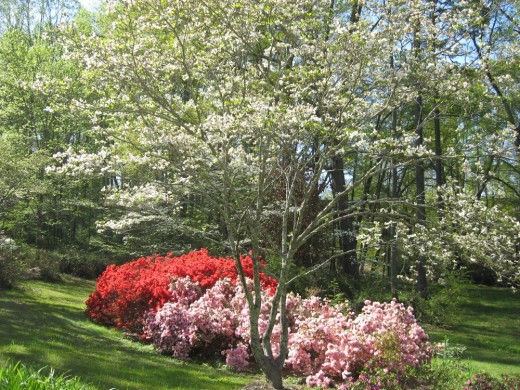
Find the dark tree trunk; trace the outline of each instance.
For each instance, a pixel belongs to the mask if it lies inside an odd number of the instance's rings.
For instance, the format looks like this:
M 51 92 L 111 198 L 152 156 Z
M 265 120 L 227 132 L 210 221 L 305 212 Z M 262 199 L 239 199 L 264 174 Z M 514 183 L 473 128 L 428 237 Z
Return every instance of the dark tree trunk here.
M 441 187 L 445 184 L 442 160 L 442 153 L 441 130 L 440 109 L 437 107 L 435 107 L 434 112 L 434 120 L 435 154 L 436 158 L 435 161 L 435 173 L 436 183 L 437 189 Z M 437 197 L 439 217 L 443 218 L 442 217 L 444 206 L 442 195 L 440 191 L 437 191 Z
M 354 221 L 353 217 L 347 217 L 340 220 L 338 227 L 341 232 L 340 239 L 340 250 L 344 253 L 338 260 L 341 266 L 342 272 L 351 277 L 359 277 L 359 268 L 357 262 L 357 256 L 356 252 L 357 242 L 354 232 Z M 340 156 L 333 159 L 333 167 L 331 175 L 332 179 L 332 187 L 333 191 L 336 196 L 344 191 L 346 184 L 344 170 L 344 158 Z M 345 213 L 348 208 L 348 202 L 345 196 L 341 196 L 337 204 L 337 210 L 339 215 Z
M 425 186 L 425 174 L 424 163 L 420 155 L 415 163 L 416 205 L 417 224 L 426 226 Z M 423 129 L 424 131 L 423 118 L 423 108 L 422 87 L 419 79 L 417 85 L 418 94 L 415 105 L 414 121 L 415 125 L 416 145 L 419 149 L 423 145 L 424 141 Z M 426 261 L 419 248 L 417 251 L 417 261 L 416 265 L 417 279 L 417 290 L 423 298 L 427 298 L 427 282 L 425 262 Z M 421 63 L 421 57 L 422 43 L 420 35 L 421 26 L 417 25 L 414 33 L 413 48 L 414 59 L 417 63 Z M 423 242 L 418 244 L 422 246 Z
M 419 158 L 416 164 L 416 192 L 417 214 L 417 220 L 419 224 L 426 225 L 425 187 L 425 171 L 423 161 Z M 425 257 L 418 252 L 417 266 L 416 264 L 417 278 L 417 289 L 419 293 L 423 298 L 427 298 L 427 282 L 425 262 Z M 416 126 L 417 146 L 422 146 L 423 144 L 422 104 L 422 97 L 420 94 L 417 99 L 415 114 Z
M 393 220 L 390 229 L 391 244 L 390 249 L 390 281 L 392 297 L 398 300 L 398 284 L 397 280 L 398 270 L 398 258 L 396 236 L 396 226 Z M 391 175 L 391 192 L 390 196 L 395 203 L 398 197 L 398 174 L 395 157 L 392 157 L 391 166 L 392 164 Z M 397 125 L 397 111 L 394 109 L 392 113 L 392 130 L 395 138 L 396 137 Z

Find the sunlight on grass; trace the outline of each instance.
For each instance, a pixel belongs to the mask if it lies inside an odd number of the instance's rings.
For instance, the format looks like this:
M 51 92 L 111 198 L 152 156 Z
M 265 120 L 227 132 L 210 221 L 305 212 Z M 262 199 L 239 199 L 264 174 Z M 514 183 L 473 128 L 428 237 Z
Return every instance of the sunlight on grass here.
M 428 333 L 434 341 L 442 341 L 448 338 L 451 343 L 462 344 L 467 348 L 464 361 L 476 371 L 486 371 L 494 375 L 507 374 L 520 374 L 520 295 L 509 289 L 468 285 L 469 293 L 458 309 L 457 319 L 450 323 L 448 328 L 427 328 Z
M 180 362 L 166 356 L 162 356 L 153 350 L 152 346 L 136 343 L 126 338 L 119 332 L 91 323 L 84 314 L 84 302 L 95 286 L 95 282 L 66 278 L 62 283 L 52 284 L 41 282 L 27 282 L 17 291 L 0 291 L 0 316 L 2 323 L 0 330 L 0 363 L 20 360 L 29 366 L 36 368 L 47 366 L 55 368 L 57 372 L 80 377 L 83 383 L 91 383 L 102 389 L 114 388 L 123 389 L 226 389 L 239 388 L 258 377 L 237 374 L 222 368 L 217 368 L 202 364 Z

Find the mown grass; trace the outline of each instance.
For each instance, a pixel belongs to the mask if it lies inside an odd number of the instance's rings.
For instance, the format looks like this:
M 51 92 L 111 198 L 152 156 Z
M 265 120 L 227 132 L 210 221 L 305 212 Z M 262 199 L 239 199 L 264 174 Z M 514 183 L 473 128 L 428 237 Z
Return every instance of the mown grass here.
M 100 389 L 238 389 L 250 382 L 261 379 L 261 375 L 243 375 L 206 364 L 186 363 L 157 354 L 151 346 L 134 342 L 125 337 L 122 333 L 91 323 L 84 314 L 84 301 L 95 286 L 95 282 L 72 278 L 65 278 L 61 283 L 27 282 L 20 289 L 0 292 L 0 366 L 19 361 L 28 366 L 38 369 L 42 367 L 56 369 L 56 375 L 78 376 L 83 384 L 91 384 Z M 467 348 L 462 361 L 436 359 L 430 369 L 418 370 L 417 375 L 434 376 L 444 375 L 453 376 L 451 388 L 448 379 L 444 379 L 444 388 L 456 389 L 475 373 L 485 371 L 494 375 L 507 374 L 520 375 L 520 293 L 514 294 L 512 290 L 466 285 L 467 293 L 460 299 L 453 315 L 445 328 L 426 326 L 432 340 L 439 342 L 449 339 L 449 345 L 460 344 Z
M 153 350 L 152 346 L 134 342 L 126 338 L 122 333 L 91 323 L 84 314 L 85 300 L 95 287 L 95 282 L 66 277 L 61 283 L 50 283 L 31 281 L 22 285 L 20 289 L 0 292 L 0 365 L 20 361 L 33 368 L 52 367 L 60 374 L 80 377 L 83 383 L 89 383 L 102 389 L 220 389 L 233 389 L 239 388 L 259 377 L 237 374 L 222 368 L 210 366 L 206 364 L 184 363 L 159 354 Z
M 503 374 L 511 374 L 520 375 L 520 292 L 516 293 L 509 289 L 502 288 L 467 285 L 467 290 L 456 307 L 446 328 L 425 327 L 433 341 L 441 342 L 448 339 L 450 345 L 459 344 L 466 347 L 462 361 L 475 371 L 485 371 L 496 376 Z

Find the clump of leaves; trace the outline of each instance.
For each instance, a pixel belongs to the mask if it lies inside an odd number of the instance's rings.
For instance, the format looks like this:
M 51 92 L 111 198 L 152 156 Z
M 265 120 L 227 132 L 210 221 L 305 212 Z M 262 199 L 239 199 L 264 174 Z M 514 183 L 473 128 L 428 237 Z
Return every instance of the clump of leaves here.
M 0 368 L 0 389 L 11 390 L 94 390 L 95 388 L 89 385 L 82 384 L 78 377 L 69 377 L 65 375 L 57 375 L 54 369 L 47 370 L 44 368 L 36 371 L 18 362 L 14 364 L 8 364 Z

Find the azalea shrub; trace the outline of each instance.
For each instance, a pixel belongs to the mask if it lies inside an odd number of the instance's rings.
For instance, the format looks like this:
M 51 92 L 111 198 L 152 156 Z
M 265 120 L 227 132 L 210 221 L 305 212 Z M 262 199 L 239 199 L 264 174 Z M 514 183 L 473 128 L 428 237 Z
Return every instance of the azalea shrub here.
M 143 257 L 119 266 L 115 265 L 108 266 L 98 279 L 96 289 L 90 296 L 86 303 L 86 312 L 91 319 L 99 323 L 111 326 L 133 333 L 142 334 L 145 317 L 150 310 L 155 311 L 171 300 L 172 292 L 169 287 L 172 278 L 188 277 L 199 286 L 202 291 L 214 286 L 216 282 L 225 278 L 229 278 L 232 284 L 236 283 L 237 275 L 235 261 L 230 258 L 217 258 L 210 256 L 206 248 L 176 257 L 172 255 Z M 268 291 L 274 291 L 277 284 L 276 280 L 261 273 L 260 277 L 263 287 Z M 244 255 L 241 260 L 246 276 L 252 277 L 253 272 L 252 259 Z
M 405 308 L 403 304 L 393 301 L 386 303 L 382 303 L 366 301 L 361 313 L 357 316 L 348 318 L 337 334 L 330 338 L 331 342 L 327 342 L 324 354 L 324 359 L 320 358 L 320 369 L 313 375 L 307 376 L 307 384 L 311 386 L 329 387 L 333 382 L 338 380 L 347 381 L 340 387 L 345 388 L 357 384 L 356 380 L 364 380 L 364 376 L 358 376 L 362 372 L 376 372 L 380 371 L 387 375 L 394 374 L 398 377 L 409 367 L 415 367 L 425 363 L 431 359 L 434 350 L 428 341 L 428 336 L 422 328 L 417 324 L 411 308 Z M 306 329 L 300 339 L 311 338 L 316 334 L 316 329 Z M 323 324 L 320 320 L 316 321 L 318 328 L 331 325 L 333 321 Z M 292 344 L 291 349 L 299 348 Z M 301 333 L 299 328 L 296 333 Z M 327 328 L 324 332 L 330 332 Z M 369 387 L 375 389 L 380 387 Z
M 180 359 L 203 358 L 223 358 L 227 365 L 239 371 L 245 370 L 255 363 L 250 350 L 250 330 L 249 311 L 243 286 L 237 280 L 234 260 L 211 258 L 205 249 L 178 257 L 168 256 L 143 258 L 121 266 L 109 266 L 99 279 L 97 288 L 87 302 L 87 311 L 93 320 L 135 332 L 154 344 L 157 350 Z M 289 329 L 289 342 L 285 368 L 296 375 L 307 376 L 307 385 L 315 387 L 361 388 L 379 378 L 371 388 L 378 388 L 378 384 L 398 386 L 399 377 L 409 367 L 419 366 L 431 359 L 433 350 L 423 329 L 418 325 L 411 309 L 398 302 L 381 303 L 366 301 L 361 312 L 356 316 L 347 303 L 336 304 L 319 297 L 304 298 L 290 293 L 287 298 L 287 313 Z M 262 302 L 259 321 L 259 330 L 262 335 L 267 329 L 273 293 L 277 285 L 275 280 L 262 274 Z M 281 327 L 277 322 L 272 333 L 273 354 L 277 355 L 280 350 Z M 252 289 L 252 260 L 245 256 L 241 260 L 248 276 L 246 288 Z
M 285 368 L 297 375 L 307 376 L 307 385 L 315 387 L 327 387 L 335 385 L 348 389 L 366 378 L 363 372 L 379 372 L 397 377 L 408 367 L 421 365 L 431 358 L 432 350 L 425 332 L 416 322 L 411 309 L 395 301 L 388 303 L 365 302 L 365 306 L 359 315 L 354 315 L 347 304 L 333 305 L 330 301 L 316 297 L 304 299 L 290 293 L 287 300 L 289 327 L 289 350 Z M 173 280 L 170 286 L 172 293 L 170 300 L 156 312 L 150 311 L 146 320 L 145 333 L 159 351 L 181 359 L 190 359 L 202 351 L 206 354 L 221 355 L 225 358 L 226 364 L 240 371 L 245 369 L 254 362 L 249 347 L 250 340 L 249 311 L 242 286 L 225 279 L 218 281 L 214 286 L 203 291 L 198 283 L 191 281 L 188 277 Z M 270 295 L 264 291 L 259 325 L 261 334 L 266 331 L 271 306 Z M 275 356 L 279 351 L 280 327 L 277 323 L 271 339 Z

